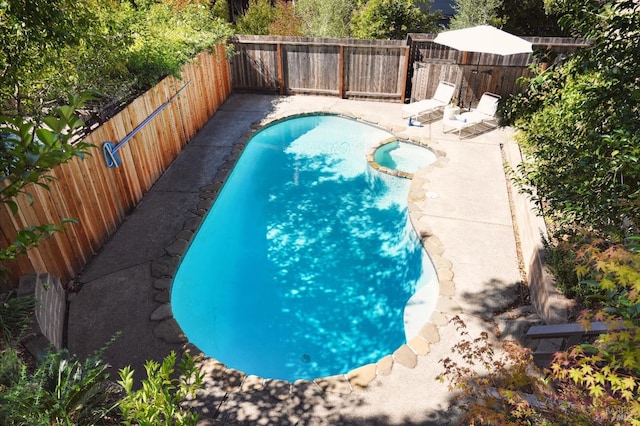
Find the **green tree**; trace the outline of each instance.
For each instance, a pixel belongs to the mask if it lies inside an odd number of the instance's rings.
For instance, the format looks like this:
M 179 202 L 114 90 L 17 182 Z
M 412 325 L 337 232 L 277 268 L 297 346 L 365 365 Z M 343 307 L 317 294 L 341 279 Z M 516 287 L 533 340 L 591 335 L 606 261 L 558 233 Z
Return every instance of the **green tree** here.
M 522 36 L 565 36 L 558 23 L 559 16 L 548 12 L 545 8 L 543 0 L 504 0 L 498 10 L 498 15 L 500 20 L 503 24 L 502 29 L 510 33 Z
M 0 53 L 0 110 L 6 115 L 35 117 L 64 102 L 66 93 L 78 93 L 89 88 L 96 88 L 102 93 L 101 104 L 121 105 L 165 76 L 179 74 L 181 66 L 202 51 L 232 36 L 231 28 L 222 19 L 213 17 L 212 5 L 200 0 L 174 0 L 158 1 L 148 0 L 126 1 L 72 0 L 36 1 L 8 0 L 0 3 L 0 35 L 3 41 Z M 98 111 L 100 103 L 91 107 Z
M 77 48 L 87 33 L 91 35 L 94 22 L 89 1 L 61 0 L 8 0 L 0 2 L 0 38 L 2 42 L 0 49 L 0 111 L 15 111 L 19 114 L 39 112 L 43 106 L 41 99 L 51 100 L 50 94 L 57 89 L 69 76 L 64 70 L 65 57 L 62 53 L 66 47 Z M 43 76 L 56 75 L 57 79 L 45 80 Z
M 640 51 L 637 47 L 640 43 L 640 4 L 632 0 L 618 0 L 601 3 L 566 0 L 564 4 L 565 13 L 560 23 L 575 36 L 585 36 L 592 45 L 579 51 L 562 64 L 539 73 L 526 81 L 529 90 L 510 101 L 510 111 L 516 117 L 515 125 L 519 130 L 517 137 L 526 159 L 519 169 L 519 184 L 540 206 L 544 206 L 546 215 L 562 230 L 567 232 L 577 228 L 593 229 L 596 233 L 618 239 L 629 233 L 636 232 L 640 226 L 640 110 L 636 107 L 640 102 L 640 85 L 637 78 L 637 65 L 640 61 Z
M 450 29 L 462 29 L 479 25 L 492 25 L 497 27 L 501 27 L 501 22 L 498 16 L 498 11 L 502 4 L 502 0 L 457 0 L 453 6 L 455 13 L 450 22 Z
M 210 0 L 210 6 L 211 14 L 214 19 L 218 19 L 222 20 L 226 22 L 232 22 L 232 17 L 230 14 L 230 8 L 228 0 Z
M 290 36 L 302 36 L 302 22 L 301 18 L 292 4 L 281 0 L 276 2 L 274 19 L 269 26 L 269 35 Z
M 435 25 L 439 15 L 425 12 L 420 8 L 429 9 L 425 2 L 413 0 L 360 0 L 351 22 L 351 32 L 353 37 L 363 39 L 404 39 L 409 32 L 435 32 Z
M 302 31 L 305 36 L 335 38 L 344 38 L 350 36 L 350 27 L 351 17 L 356 7 L 356 0 L 328 0 L 319 2 L 315 0 L 298 0 L 295 4 L 296 11 L 302 17 L 303 25 Z
M 270 0 L 252 0 L 244 15 L 238 18 L 236 24 L 236 32 L 240 34 L 259 35 L 269 35 L 269 27 L 275 18 L 276 14 L 275 8 L 271 6 Z

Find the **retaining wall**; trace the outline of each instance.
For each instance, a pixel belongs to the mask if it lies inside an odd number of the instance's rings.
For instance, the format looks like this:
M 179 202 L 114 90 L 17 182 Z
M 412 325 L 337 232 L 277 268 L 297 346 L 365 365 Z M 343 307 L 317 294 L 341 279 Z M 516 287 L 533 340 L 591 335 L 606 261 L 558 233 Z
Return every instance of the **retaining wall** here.
M 547 272 L 544 263 L 544 251 L 542 243 L 542 239 L 547 236 L 547 229 L 543 218 L 537 214 L 538 210 L 536 206 L 526 194 L 519 193 L 517 189 L 510 182 L 513 201 L 513 211 L 523 264 L 532 304 L 541 318 L 548 324 L 558 324 L 568 322 L 568 309 L 571 301 L 558 291 L 553 276 Z M 517 165 L 522 162 L 522 154 L 516 142 L 509 142 L 503 146 L 508 168 L 517 171 Z

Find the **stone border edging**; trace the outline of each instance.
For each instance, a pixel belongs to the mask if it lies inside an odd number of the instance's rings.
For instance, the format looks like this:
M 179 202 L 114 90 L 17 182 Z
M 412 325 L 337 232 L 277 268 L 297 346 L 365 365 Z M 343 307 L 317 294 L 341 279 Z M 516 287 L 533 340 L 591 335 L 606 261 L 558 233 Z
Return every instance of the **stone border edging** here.
M 205 357 L 201 362 L 201 372 L 205 375 L 204 382 L 221 387 L 227 392 L 246 392 L 266 390 L 277 399 L 287 399 L 292 393 L 293 386 L 300 383 L 313 383 L 323 391 L 344 395 L 363 390 L 377 377 L 390 375 L 396 363 L 412 369 L 417 365 L 418 357 L 427 355 L 430 351 L 430 345 L 440 341 L 439 327 L 444 326 L 448 323 L 445 313 L 461 313 L 461 307 L 451 299 L 455 292 L 454 276 L 451 262 L 445 259 L 441 242 L 420 219 L 425 217 L 416 203 L 426 201 L 427 195 L 426 186 L 429 182 L 426 176 L 433 167 L 443 167 L 447 165 L 446 153 L 436 150 L 437 161 L 412 175 L 402 172 L 396 175 L 412 179 L 408 197 L 408 209 L 411 222 L 434 265 L 439 283 L 439 294 L 435 309 L 418 334 L 393 352 L 374 363 L 363 365 L 344 374 L 308 380 L 299 380 L 292 383 L 284 380 L 266 379 L 230 368 L 211 357 Z M 189 210 L 195 217 L 186 220 L 181 231 L 176 234 L 175 241 L 165 248 L 166 255 L 152 262 L 151 272 L 157 292 L 153 300 L 163 303 L 151 314 L 150 319 L 157 322 L 153 332 L 155 337 L 172 344 L 183 344 L 183 351 L 203 354 L 198 348 L 189 342 L 173 316 L 170 303 L 171 284 L 182 258 L 197 230 L 251 137 L 261 129 L 293 117 L 315 114 L 325 114 L 345 117 L 378 127 L 395 134 L 398 129 L 376 123 L 348 112 L 315 111 L 311 112 L 287 114 L 253 124 L 250 130 L 233 144 L 232 151 L 218 169 L 212 183 L 200 188 L 200 200 L 195 208 Z M 410 138 L 407 142 L 427 147 L 429 139 L 418 139 Z M 407 140 L 395 136 L 385 141 Z

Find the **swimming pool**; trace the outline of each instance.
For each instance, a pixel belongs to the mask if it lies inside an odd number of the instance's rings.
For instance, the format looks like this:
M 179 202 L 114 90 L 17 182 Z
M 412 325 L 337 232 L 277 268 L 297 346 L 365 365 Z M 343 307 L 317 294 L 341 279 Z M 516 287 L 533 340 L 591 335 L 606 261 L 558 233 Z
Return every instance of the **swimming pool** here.
M 375 362 L 394 351 L 406 341 L 405 308 L 418 298 L 409 317 L 425 322 L 433 309 L 438 289 L 433 265 L 408 220 L 407 199 L 410 181 L 381 173 L 371 168 L 366 160 L 366 151 L 391 135 L 382 129 L 342 117 L 326 115 L 309 115 L 281 121 L 260 130 L 249 142 L 185 254 L 174 279 L 171 297 L 173 314 L 190 341 L 206 354 L 233 368 L 262 377 L 287 380 L 310 379 L 344 373 L 365 364 Z

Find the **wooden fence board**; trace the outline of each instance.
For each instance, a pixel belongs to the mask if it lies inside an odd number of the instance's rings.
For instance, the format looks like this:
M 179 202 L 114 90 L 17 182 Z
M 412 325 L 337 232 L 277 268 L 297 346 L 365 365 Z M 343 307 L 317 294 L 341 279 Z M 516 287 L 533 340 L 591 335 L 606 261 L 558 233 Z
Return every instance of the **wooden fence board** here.
M 55 170 L 59 176 L 55 186 L 56 190 L 60 193 L 54 196 L 55 199 L 65 202 L 66 212 L 60 215 L 63 217 L 75 218 L 79 223 L 69 227 L 69 231 L 72 235 L 73 245 L 78 248 L 78 257 L 82 265 L 86 263 L 91 255 L 95 253 L 98 248 L 93 246 L 89 234 L 84 228 L 91 227 L 91 217 L 88 211 L 88 207 L 78 192 L 78 188 L 74 180 L 70 179 L 69 168 L 70 164 L 65 164 Z M 61 181 L 66 182 L 65 186 L 60 184 Z
M 74 247 L 81 246 L 77 232 L 78 230 L 75 223 L 68 223 L 64 225 L 64 230 L 55 234 L 54 237 L 57 241 L 57 248 L 66 268 L 66 272 L 71 274 L 84 264 L 83 256 L 77 257 L 74 254 Z M 47 217 L 47 223 L 51 223 L 61 218 L 75 218 L 75 210 L 68 201 L 59 184 L 58 179 L 49 186 L 50 192 L 45 191 L 41 194 L 43 200 L 46 200 L 46 204 L 42 203 L 45 211 L 50 213 Z
M 163 112 L 164 116 L 164 120 L 167 125 L 158 134 L 158 139 L 155 145 L 155 150 L 159 158 L 159 172 L 166 169 L 171 163 L 172 159 L 176 157 L 182 148 L 180 140 L 181 139 L 182 127 L 176 103 L 179 98 L 169 104 Z M 172 95 L 172 89 L 170 84 L 167 80 L 167 83 L 157 86 L 157 95 L 162 102 L 166 102 Z
M 190 122 L 198 128 L 204 114 L 203 112 L 197 110 L 198 105 L 200 105 L 199 97 L 200 97 L 203 89 L 197 80 L 197 76 L 192 67 L 189 67 L 183 74 L 184 81 L 192 81 L 185 90 L 188 94 L 183 98 L 187 104 L 187 110 L 190 111 Z M 189 132 L 189 138 L 194 135 Z
M 243 89 L 262 90 L 275 92 L 278 87 L 277 60 L 276 56 L 277 44 L 251 44 L 245 45 L 235 44 L 236 49 L 236 53 L 231 60 L 232 72 L 231 78 L 235 89 Z
M 291 37 L 279 37 L 237 36 L 234 44 L 238 53 L 231 61 L 231 77 L 232 87 L 237 90 L 256 90 L 277 93 L 311 93 L 332 95 L 341 97 L 382 99 L 402 101 L 405 84 L 407 47 L 405 41 L 391 40 L 362 40 Z M 284 65 L 280 72 L 280 64 Z
M 117 228 L 183 148 L 231 93 L 231 74 L 223 46 L 219 46 L 211 53 L 203 53 L 192 63 L 184 66 L 181 80 L 171 77 L 165 79 L 84 138 L 96 146 L 85 159 L 75 158 L 50 172 L 57 180 L 50 183 L 51 191 L 35 186 L 28 188 L 34 195 L 34 204 L 30 204 L 26 196 L 19 196 L 16 200 L 20 208 L 19 213 L 13 216 L 6 205 L 0 205 L 0 245 L 5 248 L 14 241 L 19 229 L 44 223 L 59 224 L 64 217 L 76 218 L 79 223 L 66 225 L 66 230 L 42 242 L 38 248 L 30 250 L 26 256 L 7 265 L 11 268 L 8 281 L 0 283 L 0 290 L 7 290 L 16 286 L 20 275 L 48 272 L 61 278 L 62 282 L 66 282 L 78 273 Z M 120 167 L 109 169 L 104 160 L 101 146 L 106 140 L 116 144 L 180 89 L 189 78 L 193 82 L 175 99 L 118 151 L 122 161 Z
M 92 156 L 81 162 L 73 162 L 69 166 L 79 173 L 79 168 L 83 166 L 88 168 L 90 174 L 96 177 L 94 180 L 97 187 L 102 194 L 100 208 L 100 212 L 104 216 L 103 221 L 104 225 L 110 233 L 114 231 L 118 223 L 124 218 L 128 208 L 119 201 L 123 199 L 123 191 L 120 191 L 124 184 L 121 173 L 103 173 L 104 163 L 105 162 L 101 148 L 102 143 L 108 141 L 115 143 L 119 140 L 116 136 L 114 127 L 110 125 L 102 125 L 86 138 L 90 142 L 96 145 L 98 149 L 94 151 Z M 68 170 L 71 175 L 67 178 L 67 182 L 72 182 L 78 189 L 79 196 L 89 198 L 86 190 L 86 186 L 83 182 L 79 183 L 72 177 L 73 170 Z M 96 233 L 96 239 L 99 240 L 99 233 Z
M 14 199 L 20 208 L 17 214 L 12 216 L 12 218 L 15 222 L 16 229 L 23 229 L 32 226 L 38 225 L 42 222 L 38 222 L 36 211 L 32 208 L 32 204 L 25 195 L 20 195 Z M 43 271 L 45 268 L 45 261 L 49 258 L 50 254 L 43 249 L 42 251 L 32 249 L 26 254 L 34 267 L 34 271 Z M 29 192 L 33 192 L 32 188 L 28 188 Z M 46 245 L 47 240 L 43 241 Z
M 92 243 L 96 251 L 101 246 L 103 230 L 115 229 L 116 223 L 109 222 L 109 211 L 107 202 L 105 195 L 110 189 L 102 184 L 98 178 L 101 170 L 95 165 L 101 158 L 95 155 L 83 161 L 74 161 L 69 163 L 74 167 L 70 171 L 72 172 L 71 179 L 76 182 L 80 191 L 82 199 L 82 203 L 86 206 L 86 222 L 81 222 L 83 226 L 88 226 L 91 224 L 92 235 Z M 69 182 L 61 182 L 61 184 L 69 185 Z
M 317 91 L 338 93 L 339 85 L 338 77 L 339 71 L 339 46 L 330 46 L 328 49 L 323 46 L 291 45 L 283 49 L 283 60 L 286 85 L 288 92 L 317 90 Z
M 461 98 L 474 106 L 484 90 L 506 96 L 518 89 L 516 82 L 518 77 L 530 75 L 528 67 L 534 60 L 533 54 L 519 54 L 506 56 L 460 51 L 433 42 L 436 34 L 409 34 L 410 56 L 412 65 L 409 71 L 408 78 L 411 83 L 407 89 L 407 98 L 411 100 L 423 99 L 432 95 L 438 82 L 446 75 L 446 80 L 456 83 L 462 89 Z M 547 51 L 550 58 L 574 53 L 576 49 L 588 46 L 587 42 L 581 39 L 554 37 L 522 37 L 533 43 L 533 51 Z M 479 67 L 480 79 L 473 79 L 472 71 Z M 489 78 L 488 70 L 492 70 L 493 80 Z
M 14 216 L 6 205 L 0 205 L 0 243 L 3 247 L 7 247 L 12 242 L 16 240 L 18 227 L 13 217 Z M 4 265 L 9 271 L 22 270 L 30 270 L 31 266 L 30 260 L 28 256 L 20 256 L 16 260 L 8 262 Z

